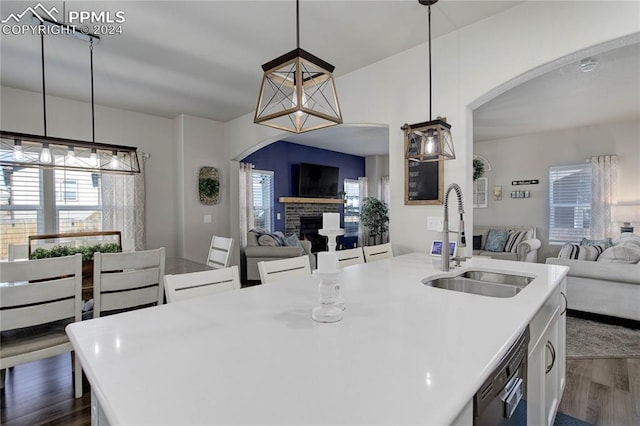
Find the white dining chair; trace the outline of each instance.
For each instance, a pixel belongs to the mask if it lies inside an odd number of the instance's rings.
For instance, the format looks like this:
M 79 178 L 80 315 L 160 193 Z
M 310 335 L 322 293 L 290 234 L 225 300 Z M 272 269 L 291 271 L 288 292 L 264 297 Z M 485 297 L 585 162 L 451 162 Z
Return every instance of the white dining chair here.
M 240 282 L 238 268 L 236 265 L 230 267 L 198 272 L 170 275 L 164 275 L 164 285 L 167 301 L 169 303 L 210 294 L 240 289 Z
M 212 238 L 206 264 L 215 269 L 229 267 L 230 256 L 233 245 L 233 238 L 220 237 L 214 235 Z
M 390 243 L 385 243 L 387 244 L 383 244 L 372 246 L 366 246 L 362 248 L 366 262 L 370 262 L 384 259 L 393 257 L 392 247 Z
M 123 253 L 94 253 L 94 277 L 93 281 L 94 291 L 93 317 L 96 318 L 112 311 L 116 312 L 154 305 L 162 305 L 164 298 L 164 283 L 165 249 L 163 247 L 158 249 Z
M 338 264 L 339 268 L 343 268 L 347 266 L 366 263 L 365 261 L 362 248 L 360 247 L 351 249 L 341 250 L 335 251 L 338 259 Z
M 302 256 L 269 261 L 262 261 L 258 262 L 258 267 L 262 284 L 264 284 L 289 278 L 307 276 L 311 275 L 309 256 L 306 255 Z
M 4 387 L 5 370 L 13 366 L 54 356 L 74 351 L 63 327 L 72 322 L 82 320 L 82 256 L 77 254 L 72 256 L 35 260 L 0 262 L 0 330 L 2 334 L 2 341 L 0 345 L 0 366 L 2 383 L 0 387 Z M 76 399 L 82 397 L 82 371 L 78 356 L 74 353 L 72 360 L 74 375 L 74 390 Z

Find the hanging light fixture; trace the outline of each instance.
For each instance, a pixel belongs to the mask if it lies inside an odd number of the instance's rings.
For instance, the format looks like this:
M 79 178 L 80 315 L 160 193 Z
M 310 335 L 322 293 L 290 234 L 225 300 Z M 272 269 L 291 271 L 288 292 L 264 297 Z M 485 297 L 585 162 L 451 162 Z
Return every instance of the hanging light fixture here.
M 41 32 L 41 51 L 43 107 L 43 121 L 44 135 L 37 135 L 5 131 L 0 131 L 0 166 L 7 167 L 27 167 L 65 169 L 85 171 L 131 174 L 141 172 L 136 147 L 97 143 L 95 141 L 95 116 L 93 66 L 93 50 L 94 42 L 99 41 L 99 37 L 91 34 L 83 34 L 83 39 L 88 40 L 90 45 L 92 138 L 92 142 L 47 136 L 45 70 L 44 51 L 44 32 Z M 63 34 L 75 34 L 68 25 L 47 20 L 46 25 L 65 27 Z M 42 21 L 38 21 L 42 26 L 46 23 Z
M 332 74 L 334 66 L 300 48 L 299 0 L 296 0 L 296 49 L 295 49 L 261 66 L 264 72 L 254 122 L 260 124 L 295 133 L 299 133 L 343 123 Z
M 429 121 L 410 125 L 406 124 L 401 127 L 405 135 L 405 158 L 411 161 L 424 162 L 428 162 L 455 159 L 455 153 L 451 131 L 451 125 L 446 122 L 446 118 L 438 117 L 434 120 L 432 118 L 432 90 L 431 67 L 431 6 L 439 0 L 418 0 L 419 3 L 428 7 L 428 36 L 429 58 Z

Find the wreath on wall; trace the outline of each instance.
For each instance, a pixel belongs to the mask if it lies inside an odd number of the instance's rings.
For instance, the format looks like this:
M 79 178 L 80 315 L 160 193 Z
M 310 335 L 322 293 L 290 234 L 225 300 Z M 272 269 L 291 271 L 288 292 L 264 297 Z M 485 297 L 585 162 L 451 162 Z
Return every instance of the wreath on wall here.
M 198 184 L 199 196 L 201 204 L 208 205 L 217 204 L 219 195 L 220 183 L 218 170 L 212 167 L 201 167 L 199 175 Z
M 473 161 L 473 179 L 474 181 L 483 176 L 483 175 L 485 171 L 485 167 L 484 163 L 480 159 L 474 158 Z

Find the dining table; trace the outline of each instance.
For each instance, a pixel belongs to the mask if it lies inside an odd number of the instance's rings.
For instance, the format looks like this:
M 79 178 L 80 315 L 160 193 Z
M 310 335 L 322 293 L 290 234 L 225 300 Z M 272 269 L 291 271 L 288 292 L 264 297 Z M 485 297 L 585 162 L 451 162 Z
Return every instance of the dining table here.
M 536 279 L 513 299 L 499 299 L 428 287 L 421 280 L 444 274 L 426 253 L 410 253 L 379 261 L 345 267 L 337 277 L 345 307 L 340 321 L 329 323 L 314 321 L 311 311 L 320 305 L 319 276 L 313 274 L 69 324 L 66 330 L 91 386 L 93 424 L 131 425 L 312 424 L 424 424 L 428 425 L 471 424 L 472 397 L 559 282 L 565 271 L 548 265 L 477 258 L 470 259 L 461 267 L 500 271 L 512 265 Z

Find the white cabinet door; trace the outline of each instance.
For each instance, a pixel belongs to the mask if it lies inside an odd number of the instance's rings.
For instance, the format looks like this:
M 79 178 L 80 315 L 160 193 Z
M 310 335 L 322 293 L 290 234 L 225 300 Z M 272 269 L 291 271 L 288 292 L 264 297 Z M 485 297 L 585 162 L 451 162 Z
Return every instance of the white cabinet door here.
M 527 373 L 527 417 L 529 425 L 553 425 L 554 420 L 565 385 L 566 366 L 565 362 L 566 348 L 565 340 L 566 320 L 566 278 L 560 285 L 558 291 L 554 293 L 541 309 L 530 325 L 531 335 L 531 341 L 529 353 Z

